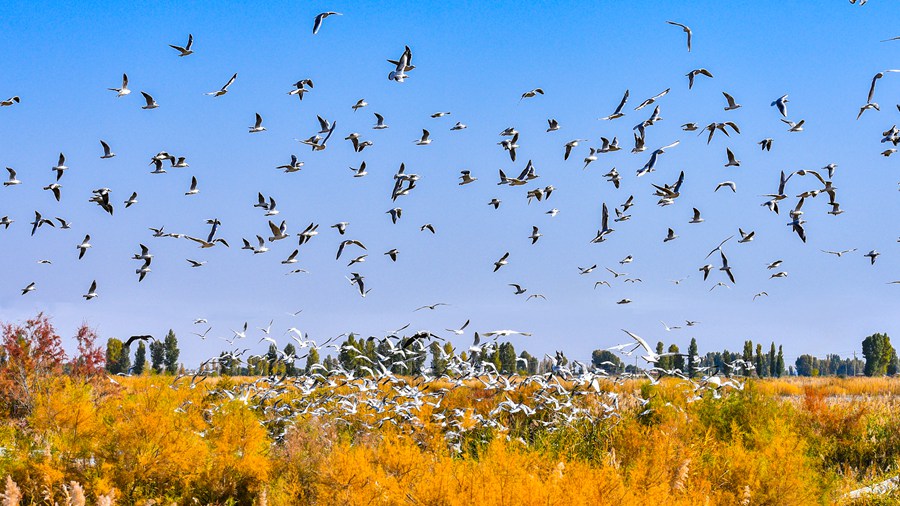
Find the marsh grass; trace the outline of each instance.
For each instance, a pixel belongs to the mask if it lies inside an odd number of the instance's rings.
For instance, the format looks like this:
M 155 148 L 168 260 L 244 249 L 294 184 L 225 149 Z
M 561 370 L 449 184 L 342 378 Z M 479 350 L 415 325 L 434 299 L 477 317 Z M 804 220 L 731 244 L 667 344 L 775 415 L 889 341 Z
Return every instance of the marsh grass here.
M 2 504 L 129 505 L 136 504 L 285 505 L 308 504 L 519 504 L 629 505 L 633 504 L 734 505 L 840 504 L 846 492 L 897 474 L 900 445 L 898 382 L 890 379 L 779 379 L 747 381 L 743 390 L 689 402 L 691 395 L 679 381 L 610 383 L 601 387 L 622 394 L 619 415 L 594 423 L 582 421 L 549 429 L 542 422 L 547 414 L 500 413 L 505 430 L 475 426 L 472 416 L 490 411 L 508 397 L 516 402 L 535 393 L 533 384 L 509 392 L 486 391 L 478 381 L 448 392 L 441 408 L 467 410 L 458 452 L 449 447 L 445 428 L 431 418 L 433 407 L 423 406 L 416 424 L 401 428 L 388 423 L 367 431 L 359 418 L 343 415 L 350 424 L 338 424 L 329 416 L 298 416 L 278 444 L 261 424 L 258 406 L 213 394 L 213 389 L 248 380 L 239 378 L 211 379 L 196 388 L 172 386 L 170 378 L 149 376 L 87 382 L 60 375 L 35 399 L 33 412 L 25 419 L 5 417 L 0 423 L 0 475 L 4 476 Z M 888 496 L 864 498 L 852 504 L 897 504 L 897 493 Z M 289 390 L 281 401 L 289 403 L 301 394 Z M 585 396 L 584 410 L 602 409 Z M 630 393 L 648 400 L 646 406 L 636 401 Z M 334 389 L 349 394 L 349 387 Z

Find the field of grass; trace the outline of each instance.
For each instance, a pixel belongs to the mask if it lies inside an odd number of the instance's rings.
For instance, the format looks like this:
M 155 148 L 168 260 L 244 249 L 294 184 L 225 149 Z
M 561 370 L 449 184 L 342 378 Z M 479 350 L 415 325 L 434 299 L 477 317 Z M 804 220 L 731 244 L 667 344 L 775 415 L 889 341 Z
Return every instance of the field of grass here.
M 695 391 L 682 380 L 632 380 L 591 385 L 591 395 L 554 392 L 555 401 L 571 407 L 530 412 L 506 408 L 529 399 L 551 396 L 534 383 L 514 383 L 504 388 L 487 388 L 481 380 L 421 386 L 422 391 L 441 390 L 439 403 L 428 397 L 405 415 L 388 417 L 374 399 L 393 406 L 414 396 L 400 380 L 312 385 L 312 380 L 266 384 L 254 378 L 211 378 L 198 383 L 161 376 L 85 380 L 62 376 L 47 379 L 34 391 L 29 415 L 0 419 L 0 487 L 4 505 L 53 504 L 226 504 L 287 505 L 312 504 L 529 505 L 533 504 L 636 505 L 653 504 L 718 505 L 900 504 L 897 493 L 850 502 L 843 497 L 850 491 L 896 475 L 900 456 L 900 382 L 892 379 L 851 378 L 746 380 L 741 388 Z M 561 412 L 585 414 L 560 423 L 553 417 Z M 354 401 L 364 393 L 368 403 Z

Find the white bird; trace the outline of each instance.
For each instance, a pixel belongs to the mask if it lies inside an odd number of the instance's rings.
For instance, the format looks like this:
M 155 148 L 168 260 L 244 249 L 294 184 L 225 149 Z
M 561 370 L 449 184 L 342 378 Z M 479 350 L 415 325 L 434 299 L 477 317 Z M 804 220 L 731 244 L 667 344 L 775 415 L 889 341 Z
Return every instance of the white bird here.
M 687 48 L 689 52 L 691 51 L 692 39 L 692 30 L 687 26 L 683 24 L 671 21 L 666 21 L 668 24 L 680 27 L 686 33 L 687 39 Z
M 369 105 L 365 100 L 366 99 L 359 99 L 352 107 L 352 108 L 355 113 L 358 109 L 365 107 Z
M 725 164 L 725 167 L 736 166 L 740 166 L 740 160 L 736 160 L 734 153 L 729 149 L 731 148 L 726 148 L 726 153 L 728 161 L 729 162 Z
M 366 170 L 366 163 L 364 160 L 361 164 L 359 168 L 349 167 L 350 169 L 351 170 L 355 172 L 353 176 L 357 178 L 366 176 L 368 173 Z
M 502 330 L 496 330 L 484 333 L 485 336 L 490 337 L 496 336 L 501 337 L 507 337 L 513 335 L 532 336 L 532 333 L 518 331 L 514 330 L 504 329 Z
M 612 114 L 602 118 L 598 118 L 601 120 L 611 120 L 619 118 L 624 116 L 624 113 L 622 111 L 629 97 L 629 90 L 626 90 L 619 104 L 616 109 Z
M 741 105 L 736 103 L 733 97 L 729 94 L 725 92 L 722 92 L 727 101 L 728 105 L 724 110 L 728 111 L 737 109 L 741 107 Z
M 304 164 L 304 162 L 298 160 L 297 155 L 291 155 L 291 161 L 289 164 L 277 166 L 276 169 L 283 169 L 285 173 L 297 172 L 300 171 Z
M 101 140 L 100 141 L 101 145 L 104 151 L 104 155 L 103 155 L 99 158 L 103 159 L 107 159 L 112 158 L 116 156 L 115 153 L 111 152 L 110 146 L 105 141 Z
M 32 282 L 24 288 L 22 290 L 22 295 L 24 295 L 36 289 L 36 282 Z
M 52 191 L 57 202 L 60 202 L 61 194 L 60 190 L 62 186 L 56 183 L 53 183 L 49 185 L 42 188 L 45 190 Z
M 775 106 L 784 118 L 788 117 L 787 116 L 787 103 L 789 102 L 787 93 L 771 103 L 771 106 Z
M 131 196 L 130 196 L 128 200 L 124 201 L 125 207 L 127 208 L 137 203 L 138 203 L 137 196 L 138 198 L 138 196 L 137 192 L 133 192 Z
M 17 179 L 17 174 L 15 170 L 9 167 L 5 167 L 9 174 L 8 180 L 3 182 L 3 186 L 8 186 L 17 185 L 21 184 L 21 181 Z
M 377 123 L 372 128 L 377 130 L 389 128 L 389 126 L 384 123 L 384 117 L 380 114 L 378 113 L 374 113 L 375 117 L 376 117 Z
M 108 90 L 117 92 L 117 98 L 120 97 L 125 96 L 131 93 L 131 90 L 128 89 L 128 78 L 127 74 L 123 74 L 122 83 L 121 88 L 108 88 Z
M 313 29 L 313 35 L 317 34 L 321 27 L 325 18 L 334 15 L 342 15 L 342 13 L 330 11 L 331 12 L 324 12 L 319 14 L 315 17 Z
M 187 56 L 194 53 L 193 49 L 192 51 L 193 38 L 192 34 L 189 34 L 188 43 L 183 47 L 169 44 L 171 45 L 168 46 L 176 50 L 180 53 L 178 56 L 181 57 Z
M 494 263 L 494 271 L 492 272 L 497 272 L 500 268 L 508 264 L 508 262 L 509 252 L 506 252 L 499 260 Z
M 430 134 L 428 130 L 424 129 L 422 131 L 423 133 L 420 139 L 417 139 L 413 141 L 415 144 L 421 146 L 430 144 L 432 141 L 429 137 Z
M 537 96 L 538 94 L 543 95 L 545 91 L 541 88 L 536 88 L 522 94 L 520 100 L 520 101 L 526 98 L 531 98 Z
M 694 224 L 703 222 L 704 220 L 701 216 L 700 212 L 697 208 L 693 208 L 693 216 L 689 223 Z
M 660 320 L 660 322 L 663 326 L 665 330 L 665 331 L 669 332 L 669 331 L 681 329 L 681 327 L 679 326 L 675 326 L 669 327 L 667 324 Z
M 456 335 L 463 335 L 466 328 L 469 324 L 470 320 L 467 319 L 465 323 L 458 329 L 444 329 L 447 331 L 452 333 Z
M 463 170 L 459 172 L 461 174 L 459 178 L 461 181 L 457 184 L 461 186 L 472 183 L 478 179 L 477 177 L 472 177 L 470 170 Z
M 261 132 L 266 130 L 266 128 L 262 126 L 263 119 L 259 113 L 256 113 L 256 118 L 255 125 L 249 127 L 249 133 L 254 133 Z
M 745 243 L 750 242 L 754 239 L 755 235 L 755 231 L 751 231 L 746 233 L 740 228 L 739 229 L 739 234 L 741 235 L 741 239 L 737 242 L 741 243 Z
M 349 222 L 339 222 L 329 227 L 331 228 L 336 228 L 340 235 L 344 235 L 349 224 Z
M 783 119 L 780 120 L 789 126 L 789 132 L 799 132 L 803 131 L 803 125 L 805 122 L 805 120 L 801 120 L 795 123 L 795 122 Z
M 190 267 L 195 268 L 200 267 L 206 264 L 208 262 L 204 261 L 198 261 L 190 259 L 186 259 L 186 260 L 190 265 Z M 197 322 L 195 321 L 195 323 L 199 323 Z
M 64 173 L 68 168 L 65 164 L 66 159 L 64 154 L 60 153 L 57 166 L 52 167 L 51 170 L 56 171 L 57 175 L 56 180 L 59 181 Z
M 97 292 L 96 294 L 96 290 L 97 284 L 95 279 L 90 286 L 90 287 L 87 293 L 81 296 L 86 300 L 90 300 L 98 296 Z
M 234 73 L 232 77 L 228 81 L 221 89 L 212 92 L 204 93 L 208 96 L 218 97 L 223 95 L 227 93 L 229 87 L 233 84 L 236 79 L 238 74 Z
M 159 107 L 157 103 L 152 96 L 142 90 L 141 93 L 144 98 L 146 102 L 146 106 L 142 106 L 142 109 L 154 109 Z
M 725 187 L 730 188 L 735 194 L 736 192 L 736 183 L 733 181 L 725 181 L 718 184 L 713 192 L 717 192 L 719 188 Z
M 284 260 L 280 262 L 285 265 L 297 263 L 298 261 L 296 257 L 297 257 L 299 253 L 299 249 L 296 249 Z
M 188 192 L 184 192 L 186 196 L 195 195 L 199 193 L 197 178 L 193 175 L 190 188 Z
M 83 240 L 80 244 L 76 245 L 76 247 L 79 251 L 78 260 L 82 259 L 88 248 L 91 248 L 92 246 L 90 243 L 91 239 L 90 235 L 86 235 Z
M 857 250 L 857 248 L 853 248 L 851 249 L 839 251 L 834 251 L 820 250 L 823 252 L 837 256 L 839 258 L 843 256 L 845 254 L 853 252 Z

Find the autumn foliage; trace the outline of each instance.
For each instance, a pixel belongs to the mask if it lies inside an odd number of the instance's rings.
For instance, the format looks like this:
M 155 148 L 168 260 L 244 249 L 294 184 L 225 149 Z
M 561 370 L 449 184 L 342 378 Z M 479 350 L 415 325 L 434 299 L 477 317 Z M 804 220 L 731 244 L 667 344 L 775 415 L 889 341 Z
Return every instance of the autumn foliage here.
M 539 415 L 505 412 L 496 415 L 504 428 L 491 429 L 469 423 L 476 413 L 488 413 L 506 399 L 521 399 L 534 393 L 535 385 L 521 385 L 510 391 L 491 390 L 475 379 L 445 394 L 440 409 L 465 411 L 458 440 L 448 438 L 449 429 L 432 415 L 438 408 L 425 404 L 410 424 L 385 423 L 365 428 L 362 403 L 358 413 L 296 413 L 281 425 L 264 419 L 283 405 L 302 405 L 304 396 L 347 396 L 352 388 L 323 386 L 311 395 L 288 387 L 277 398 L 228 396 L 223 393 L 258 380 L 251 378 L 209 378 L 201 382 L 149 374 L 133 377 L 90 376 L 99 363 L 89 330 L 83 328 L 82 360 L 66 358 L 50 322 L 41 316 L 20 326 L 4 326 L 1 395 L 6 408 L 0 416 L 0 504 L 207 505 L 550 505 L 754 505 L 893 504 L 900 495 L 849 503 L 843 497 L 849 491 L 896 474 L 900 457 L 898 381 L 886 378 L 748 380 L 742 389 L 695 398 L 679 380 L 610 382 L 602 388 L 617 392 L 623 401 L 617 416 L 548 427 Z M 393 396 L 391 383 L 379 384 L 385 397 Z M 630 400 L 632 393 L 646 400 L 646 406 Z M 583 409 L 599 409 L 584 399 Z

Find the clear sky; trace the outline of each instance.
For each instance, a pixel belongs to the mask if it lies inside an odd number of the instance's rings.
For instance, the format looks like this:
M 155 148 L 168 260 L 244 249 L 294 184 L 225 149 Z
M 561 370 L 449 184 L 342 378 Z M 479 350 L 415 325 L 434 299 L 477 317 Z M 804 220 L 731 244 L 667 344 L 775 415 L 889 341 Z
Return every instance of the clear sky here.
M 283 330 L 295 326 L 320 339 L 346 332 L 378 335 L 411 322 L 411 329 L 454 329 L 470 318 L 469 334 L 453 341 L 467 347 L 472 332 L 508 328 L 534 333 L 513 341 L 537 355 L 562 349 L 575 358 L 628 340 L 621 329 L 683 347 L 695 336 L 702 351 L 740 348 L 743 340 L 783 343 L 788 360 L 803 352 L 852 354 L 864 336 L 877 331 L 900 336 L 900 284 L 898 235 L 900 156 L 882 157 L 881 132 L 900 121 L 900 73 L 881 78 L 874 98 L 882 107 L 855 119 L 875 72 L 900 66 L 900 42 L 878 42 L 900 34 L 900 13 L 893 2 L 874 0 L 861 7 L 844 2 L 546 2 L 528 7 L 506 3 L 336 2 L 58 4 L 40 1 L 6 4 L 0 100 L 18 94 L 22 103 L 0 109 L 0 165 L 13 167 L 24 184 L 0 188 L 0 213 L 16 221 L 0 234 L 0 321 L 16 321 L 45 310 L 66 337 L 84 320 L 106 337 L 176 330 L 187 367 L 224 349 L 232 327 L 264 327 L 274 318 L 273 335 L 284 345 Z M 804 205 L 808 243 L 803 245 L 786 224 L 797 193 L 821 186 L 810 176 L 791 178 L 780 216 L 761 208 L 764 193 L 776 192 L 780 170 L 819 169 L 829 163 L 839 164 L 833 181 L 845 214 L 830 217 L 825 194 Z M 320 234 L 300 249 L 299 265 L 279 264 L 297 245 L 296 238 L 275 243 L 261 256 L 239 249 L 241 238 L 270 234 L 262 210 L 252 207 L 258 191 L 274 197 L 291 234 L 316 221 Z M 725 274 L 715 270 L 706 283 L 698 271 L 708 251 L 739 228 L 757 232 L 753 243 L 725 245 L 738 283 L 709 291 Z M 187 240 L 151 237 L 148 226 L 203 237 L 213 216 L 222 220 L 220 233 L 233 247 L 201 250 Z M 647 151 L 632 155 L 632 128 L 653 111 L 633 107 L 668 87 L 672 91 L 660 100 L 662 121 L 647 129 Z M 401 162 L 422 178 L 414 192 L 396 201 L 404 216 L 393 226 L 387 214 L 394 174 Z M 612 209 L 634 194 L 635 207 L 604 244 L 592 244 L 603 201 Z M 317 114 L 339 123 L 326 151 L 313 152 L 296 141 L 318 132 Z M 679 125 L 738 122 L 742 135 L 716 136 L 710 144 Z M 651 184 L 673 183 L 681 169 L 687 173 L 680 197 L 672 206 L 657 207 Z M 186 157 L 191 167 L 150 175 L 149 158 L 161 150 Z M 531 158 L 541 178 L 521 187 L 497 186 L 497 169 L 516 175 Z M 60 204 L 45 190 L 60 150 L 68 157 Z M 602 155 L 585 171 L 582 160 L 601 137 L 617 136 L 624 150 Z M 347 237 L 367 245 L 369 260 L 348 269 L 355 248 L 335 262 L 336 246 Z M 416 67 L 404 84 L 385 78 L 407 44 Z M 770 101 L 789 93 L 789 117 L 806 120 L 803 132 L 789 133 Z M 29 237 L 34 211 L 71 220 L 72 230 L 43 228 Z M 512 126 L 521 132 L 516 163 L 497 145 L 500 130 Z M 155 256 L 147 279 L 138 284 L 133 255 L 143 242 Z M 88 201 L 92 188 L 112 188 L 113 218 Z M 660 158 L 656 173 L 635 178 L 653 149 L 680 140 Z M 363 274 L 372 293 L 362 299 L 344 277 L 353 271 Z M 550 201 L 526 203 L 526 189 L 553 184 Z M 286 94 L 301 77 L 316 83 L 302 102 Z M 624 119 L 597 121 L 614 110 L 626 88 L 631 92 Z M 206 317 L 213 328 L 205 342 L 191 335 L 195 318 Z M 275 169 L 295 154 L 306 163 L 301 173 L 284 174 Z M 376 144 L 360 154 L 343 138 L 352 131 Z M 702 67 L 714 73 L 688 90 L 686 72 Z M 202 94 L 220 88 L 235 71 L 240 75 L 227 95 L 215 99 Z M 314 16 L 327 9 L 344 13 L 327 18 L 318 36 L 311 34 Z M 183 45 L 192 32 L 195 54 L 181 59 L 167 44 Z M 693 28 L 693 52 L 686 52 L 684 32 L 664 21 L 678 21 Z M 120 99 L 106 89 L 118 86 L 125 71 L 133 93 Z M 766 264 L 778 258 L 789 277 L 770 280 Z M 624 178 L 618 191 L 601 176 L 615 165 Z M 75 247 L 88 232 L 94 246 L 80 262 Z M 644 280 L 634 284 L 612 279 L 605 266 Z M 702 323 L 667 334 L 659 321 L 683 326 L 685 318 Z M 143 111 L 140 90 L 153 95 L 161 107 Z M 575 138 L 587 139 L 563 162 L 564 143 Z M 100 296 L 88 303 L 80 297 L 96 278 Z M 431 146 L 413 145 L 423 127 L 433 132 Z M 724 168 L 726 146 L 735 152 L 742 166 Z M 349 168 L 365 160 L 370 175 L 354 179 Z M 101 161 L 100 138 L 109 142 L 117 157 Z M 462 188 L 455 183 L 464 168 L 479 180 Z M 383 113 L 390 128 L 375 132 L 373 112 Z M 268 131 L 247 134 L 258 111 Z M 706 222 L 689 226 L 692 206 L 701 209 Z M 744 107 L 725 112 L 724 90 Z M 198 177 L 201 194 L 185 198 L 192 176 Z M 547 94 L 519 102 L 521 94 L 538 86 Z M 493 274 L 493 262 L 509 250 L 509 264 Z M 328 226 L 339 221 L 351 222 L 344 238 Z M 713 188 L 726 179 L 737 183 L 737 193 Z M 838 259 L 819 250 L 860 249 Z M 873 267 L 863 255 L 873 248 L 883 253 Z M 535 246 L 527 237 L 535 224 L 544 235 Z M 774 138 L 772 152 L 760 152 L 759 139 Z M 412 310 L 438 301 L 451 304 L 433 311 Z M 560 131 L 545 133 L 548 117 L 560 121 Z M 122 203 L 135 190 L 140 202 L 126 210 Z M 382 254 L 393 247 L 402 251 L 396 264 Z M 597 271 L 581 277 L 576 266 L 599 265 Z M 350 106 L 363 97 L 370 105 L 354 113 Z M 529 291 L 517 297 L 508 283 L 519 283 Z M 663 244 L 668 226 L 681 237 Z M 504 201 L 498 211 L 486 205 L 494 196 Z M 38 289 L 22 297 L 20 290 L 32 281 Z M 192 270 L 185 258 L 209 262 Z M 630 253 L 635 262 L 621 267 L 617 262 Z M 297 266 L 310 274 L 284 275 Z M 435 236 L 418 228 L 432 222 Z M 469 128 L 450 132 L 456 120 Z M 525 301 L 534 292 L 548 299 Z

